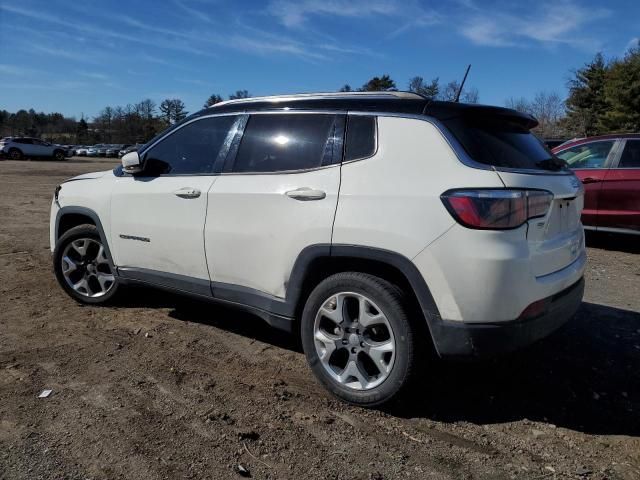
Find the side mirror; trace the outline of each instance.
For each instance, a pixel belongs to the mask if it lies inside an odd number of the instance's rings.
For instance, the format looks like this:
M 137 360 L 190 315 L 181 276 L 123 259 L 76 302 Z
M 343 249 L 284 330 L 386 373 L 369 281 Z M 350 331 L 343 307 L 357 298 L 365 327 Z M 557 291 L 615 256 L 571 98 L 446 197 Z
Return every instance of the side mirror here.
M 140 157 L 137 151 L 133 151 L 126 154 L 122 157 L 121 162 L 123 167 L 123 171 L 130 174 L 133 174 L 142 172 L 142 166 Z

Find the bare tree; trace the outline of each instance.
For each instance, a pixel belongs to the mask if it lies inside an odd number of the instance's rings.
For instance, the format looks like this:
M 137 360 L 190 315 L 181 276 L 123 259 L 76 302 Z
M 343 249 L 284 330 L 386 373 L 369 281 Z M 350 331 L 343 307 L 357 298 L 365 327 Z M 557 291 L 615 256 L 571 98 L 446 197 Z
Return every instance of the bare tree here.
M 439 93 L 439 77 L 432 79 L 430 83 L 425 83 L 424 78 L 417 76 L 410 79 L 408 86 L 409 91 L 417 93 L 424 96 L 428 98 L 436 98 Z
M 542 91 L 535 94 L 533 100 L 529 101 L 523 97 L 519 98 L 510 98 L 504 103 L 507 107 L 533 116 L 538 120 L 538 125 L 534 130 L 541 138 L 559 138 L 565 135 L 564 121 L 566 113 L 565 101 L 555 92 L 548 92 Z
M 518 98 L 510 97 L 505 102 L 505 107 L 524 113 L 529 113 L 530 115 L 531 107 L 529 101 L 523 97 Z

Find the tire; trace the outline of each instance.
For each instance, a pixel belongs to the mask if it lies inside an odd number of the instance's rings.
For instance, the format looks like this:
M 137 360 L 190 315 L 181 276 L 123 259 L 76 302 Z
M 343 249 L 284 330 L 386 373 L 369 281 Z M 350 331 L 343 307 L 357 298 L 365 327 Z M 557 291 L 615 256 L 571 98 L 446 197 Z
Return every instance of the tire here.
M 402 292 L 392 284 L 376 276 L 355 272 L 345 272 L 330 276 L 317 285 L 306 301 L 301 320 L 301 336 L 303 348 L 310 368 L 323 386 L 335 396 L 349 403 L 366 407 L 375 407 L 397 399 L 404 393 L 417 372 L 419 363 L 416 351 L 417 331 L 409 321 Z M 387 352 L 390 344 L 394 344 L 392 353 Z M 329 312 L 333 319 L 324 315 Z M 333 322 L 342 318 L 341 323 Z M 363 304 L 365 313 L 361 312 Z
M 54 150 L 53 156 L 54 160 L 59 161 L 63 161 L 66 159 L 65 154 L 64 152 L 60 150 L 56 150 L 55 152 Z
M 9 151 L 9 158 L 12 160 L 19 160 L 23 159 L 23 155 L 21 151 L 19 149 L 15 148 L 11 148 Z
M 120 287 L 118 277 L 114 274 L 111 260 L 108 256 L 105 246 L 97 229 L 94 225 L 80 225 L 69 230 L 61 236 L 56 245 L 53 256 L 54 270 L 57 280 L 66 293 L 78 302 L 86 304 L 107 304 L 116 296 Z

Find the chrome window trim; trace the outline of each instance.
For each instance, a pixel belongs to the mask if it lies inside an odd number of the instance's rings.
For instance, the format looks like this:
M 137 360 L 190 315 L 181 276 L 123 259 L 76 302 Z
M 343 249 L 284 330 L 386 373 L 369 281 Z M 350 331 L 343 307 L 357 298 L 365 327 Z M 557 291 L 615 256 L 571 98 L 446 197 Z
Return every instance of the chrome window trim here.
M 358 111 L 327 109 L 300 110 L 292 109 L 287 107 L 278 109 L 278 105 L 274 103 L 274 110 L 252 110 L 248 108 L 243 111 L 216 113 L 209 113 L 195 118 L 182 124 L 161 137 L 142 151 L 141 155 L 171 134 L 189 124 L 202 119 L 214 117 L 231 116 L 273 114 L 318 114 L 341 115 L 365 115 L 381 117 L 403 118 L 427 122 L 431 124 L 438 130 L 461 163 L 471 168 L 488 171 L 550 176 L 565 176 L 574 175 L 572 170 L 555 172 L 535 169 L 525 169 L 497 167 L 477 162 L 471 158 L 463 147 L 443 123 L 437 119 L 428 115 L 374 111 Z M 316 167 L 312 169 L 274 172 L 226 172 L 214 174 L 226 175 L 231 174 L 235 175 L 258 174 L 288 174 L 306 172 L 336 166 L 334 165 Z M 379 149 L 378 140 L 378 123 L 376 117 L 376 153 L 369 158 L 377 155 Z M 363 159 L 354 159 L 342 164 L 365 160 Z

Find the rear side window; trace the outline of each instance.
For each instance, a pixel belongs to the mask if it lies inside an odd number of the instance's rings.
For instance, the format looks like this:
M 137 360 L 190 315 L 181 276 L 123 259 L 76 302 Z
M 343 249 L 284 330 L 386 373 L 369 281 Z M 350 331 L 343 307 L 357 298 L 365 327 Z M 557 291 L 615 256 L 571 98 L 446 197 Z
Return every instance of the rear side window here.
M 376 147 L 376 116 L 349 115 L 347 125 L 346 135 L 345 156 L 344 161 L 354 160 L 369 157 L 375 153 Z
M 332 160 L 331 142 L 336 126 L 336 116 L 327 114 L 258 114 L 250 117 L 242 138 L 232 170 L 234 172 L 249 172 L 256 173 L 301 170 L 315 168 L 330 164 Z
M 212 173 L 214 165 L 229 132 L 236 119 L 234 115 L 199 119 L 176 130 L 145 153 L 145 174 L 152 176 L 167 174 L 201 174 Z
M 555 171 L 564 169 L 564 162 L 558 160 L 537 137 L 535 137 L 523 123 L 506 117 L 474 116 L 465 117 L 461 116 L 443 120 L 445 125 L 453 134 L 474 161 L 484 164 L 500 168 L 547 170 Z
M 558 157 L 567 162 L 568 166 L 573 169 L 585 169 L 604 168 L 609 154 L 614 144 L 614 141 L 600 141 L 598 142 L 593 142 L 572 147 L 557 153 Z
M 640 168 L 640 140 L 627 140 L 624 150 L 619 163 L 618 168 Z

